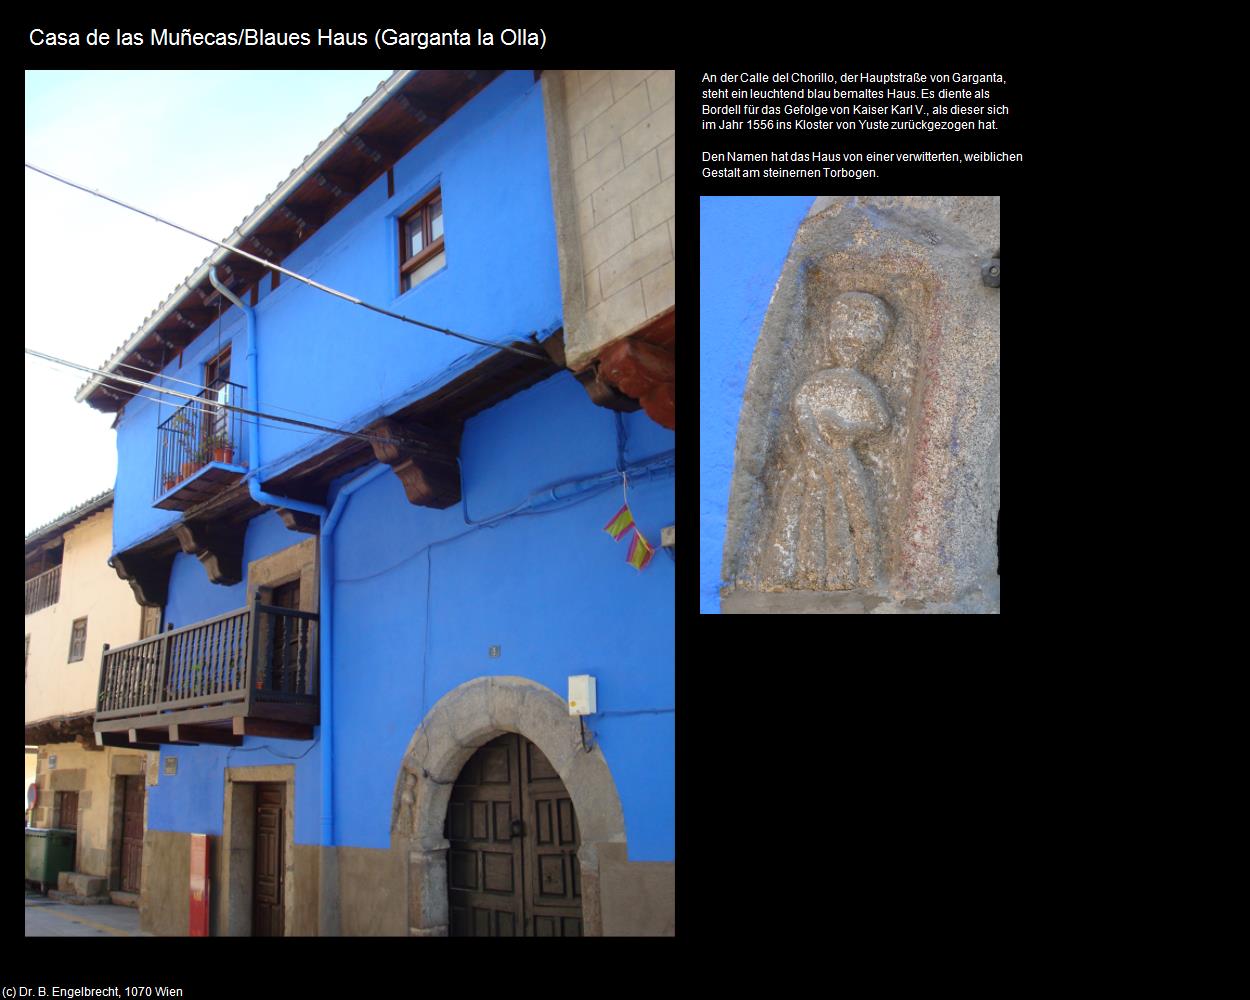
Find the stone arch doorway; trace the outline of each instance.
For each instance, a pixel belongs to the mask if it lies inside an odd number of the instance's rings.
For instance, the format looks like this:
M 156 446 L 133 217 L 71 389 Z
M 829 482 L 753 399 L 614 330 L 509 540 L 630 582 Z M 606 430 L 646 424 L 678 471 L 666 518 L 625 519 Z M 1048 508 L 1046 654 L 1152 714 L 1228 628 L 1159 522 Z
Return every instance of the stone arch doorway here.
M 391 830 L 393 847 L 407 852 L 409 934 L 415 936 L 447 936 L 451 926 L 449 899 L 449 841 L 445 833 L 448 810 L 458 777 L 478 749 L 506 734 L 518 734 L 540 751 L 570 798 L 580 834 L 576 875 L 582 903 L 582 932 L 589 936 L 602 934 L 599 867 L 600 848 L 606 844 L 626 844 L 623 813 L 611 773 L 598 747 L 585 751 L 578 721 L 569 716 L 566 702 L 545 686 L 521 677 L 475 678 L 452 690 L 433 707 L 414 734 L 401 763 L 394 794 Z

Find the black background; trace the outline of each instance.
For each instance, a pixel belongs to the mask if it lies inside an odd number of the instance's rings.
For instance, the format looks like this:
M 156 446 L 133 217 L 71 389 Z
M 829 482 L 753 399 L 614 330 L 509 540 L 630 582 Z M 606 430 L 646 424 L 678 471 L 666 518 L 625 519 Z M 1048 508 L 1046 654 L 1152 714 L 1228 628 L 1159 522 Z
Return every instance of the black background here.
M 891 10 L 867 29 L 839 20 L 817 25 L 757 24 L 758 19 L 795 20 L 796 10 L 755 11 L 750 22 L 730 23 L 708 10 L 703 23 L 658 21 L 651 5 L 626 22 L 605 9 L 577 22 L 537 16 L 434 15 L 293 17 L 226 15 L 49 18 L 18 29 L 25 68 L 379 68 L 379 80 L 397 66 L 542 68 L 677 68 L 678 360 L 678 514 L 685 540 L 677 568 L 677 938 L 669 942 L 587 941 L 558 946 L 561 972 L 580 970 L 574 988 L 592 989 L 633 967 L 658 984 L 671 976 L 667 966 L 633 966 L 624 952 L 644 948 L 713 959 L 717 970 L 783 957 L 798 945 L 804 962 L 841 959 L 851 968 L 876 956 L 898 973 L 934 959 L 957 963 L 964 950 L 942 954 L 947 941 L 1011 944 L 1014 914 L 1043 892 L 1055 855 L 1039 849 L 1052 825 L 1053 769 L 1068 759 L 1083 727 L 1074 723 L 1058 748 L 1049 720 L 1067 705 L 1074 687 L 1016 653 L 999 617 L 960 633 L 846 633 L 843 625 L 698 615 L 698 425 L 698 198 L 709 194 L 1000 194 L 1007 280 L 1002 287 L 1010 508 L 1008 617 L 1064 630 L 1064 615 L 1049 619 L 1055 552 L 1047 554 L 1047 534 L 1066 519 L 1064 490 L 1055 485 L 1058 441 L 1046 374 L 1067 361 L 1055 348 L 1071 332 L 1049 328 L 1045 302 L 1074 252 L 1055 218 L 1068 193 L 1046 173 L 1040 158 L 1066 138 L 1036 115 L 1035 97 L 1044 90 L 1040 66 L 994 42 L 950 45 L 918 23 L 904 48 Z M 877 181 L 726 183 L 701 179 L 700 148 L 748 148 L 747 133 L 700 131 L 702 72 L 826 70 L 1003 72 L 1011 112 L 998 132 L 755 133 L 749 142 L 791 148 L 1007 149 L 1025 154 L 1020 165 L 887 167 Z M 313 987 L 330 996 L 439 988 L 447 949 L 465 943 L 430 940 L 26 940 L 21 964 L 11 961 L 4 983 L 165 983 L 184 987 L 186 996 L 219 996 L 271 971 L 272 989 Z M 544 25 L 548 47 L 426 50 L 32 48 L 25 39 L 30 27 L 84 32 L 92 27 L 305 30 L 371 31 L 383 22 L 405 30 Z M 471 966 L 522 983 L 532 971 Z M 1023 542 L 1033 524 L 1034 559 Z

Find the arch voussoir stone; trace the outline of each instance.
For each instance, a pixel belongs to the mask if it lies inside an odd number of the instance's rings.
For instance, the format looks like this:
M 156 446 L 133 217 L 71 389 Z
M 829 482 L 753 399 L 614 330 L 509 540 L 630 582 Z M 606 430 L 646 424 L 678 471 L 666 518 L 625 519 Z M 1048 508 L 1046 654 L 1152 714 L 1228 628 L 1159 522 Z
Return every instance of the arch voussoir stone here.
M 578 720 L 568 714 L 567 703 L 548 688 L 522 677 L 487 677 L 470 680 L 449 692 L 429 711 L 407 746 L 396 781 L 392 813 L 392 847 L 407 854 L 409 927 L 411 936 L 439 936 L 448 934 L 447 855 L 449 843 L 444 835 L 444 822 L 454 782 L 475 750 L 507 731 L 521 734 L 543 752 L 569 792 L 580 829 L 582 845 L 578 855 L 583 887 L 583 924 L 586 935 L 603 933 L 599 895 L 599 847 L 603 844 L 626 844 L 623 810 L 611 773 L 599 747 L 585 751 Z

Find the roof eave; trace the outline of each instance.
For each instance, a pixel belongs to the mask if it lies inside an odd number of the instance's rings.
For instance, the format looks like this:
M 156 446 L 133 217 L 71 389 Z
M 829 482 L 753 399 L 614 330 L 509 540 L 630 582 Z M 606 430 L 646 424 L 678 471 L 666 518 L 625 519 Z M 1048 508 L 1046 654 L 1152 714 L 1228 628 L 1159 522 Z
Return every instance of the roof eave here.
M 223 242 L 237 244 L 256 229 L 259 225 L 345 142 L 349 140 L 357 129 L 419 70 L 397 70 L 350 116 L 328 136 L 314 152 L 239 226 Z M 109 360 L 102 370 L 111 373 L 175 310 L 183 298 L 206 280 L 211 268 L 223 262 L 231 251 L 218 247 L 194 273 L 182 282 L 135 333 Z M 103 386 L 106 377 L 96 374 L 76 392 L 75 402 L 85 402 Z
M 114 490 L 111 488 L 88 500 L 25 536 L 24 544 L 27 549 L 39 544 L 55 535 L 63 534 L 82 521 L 112 506 L 114 498 Z

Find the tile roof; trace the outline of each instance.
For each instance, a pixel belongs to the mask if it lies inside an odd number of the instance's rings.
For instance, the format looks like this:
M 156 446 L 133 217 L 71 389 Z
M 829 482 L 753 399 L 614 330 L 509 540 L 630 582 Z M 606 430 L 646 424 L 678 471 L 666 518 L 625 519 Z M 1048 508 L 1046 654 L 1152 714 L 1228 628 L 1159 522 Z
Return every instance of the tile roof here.
M 50 535 L 58 531 L 67 530 L 75 524 L 98 511 L 105 509 L 113 503 L 113 492 L 111 488 L 95 496 L 53 519 L 25 536 L 25 544 L 29 545 L 34 541 L 40 540 L 42 536 Z

